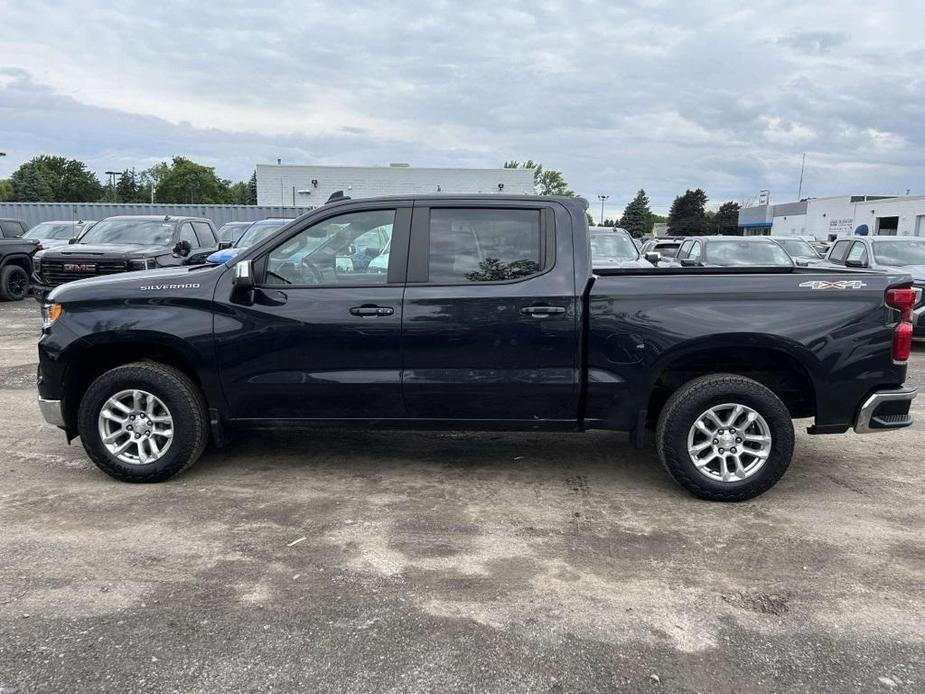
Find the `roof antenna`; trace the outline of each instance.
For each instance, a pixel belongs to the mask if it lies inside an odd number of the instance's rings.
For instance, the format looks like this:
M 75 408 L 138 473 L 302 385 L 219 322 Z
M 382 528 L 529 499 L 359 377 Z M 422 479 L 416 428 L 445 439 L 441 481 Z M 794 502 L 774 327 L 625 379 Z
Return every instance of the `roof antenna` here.
M 325 204 L 336 202 L 344 200 L 348 200 L 352 199 L 344 194 L 343 190 L 339 190 L 332 193 L 326 201 Z

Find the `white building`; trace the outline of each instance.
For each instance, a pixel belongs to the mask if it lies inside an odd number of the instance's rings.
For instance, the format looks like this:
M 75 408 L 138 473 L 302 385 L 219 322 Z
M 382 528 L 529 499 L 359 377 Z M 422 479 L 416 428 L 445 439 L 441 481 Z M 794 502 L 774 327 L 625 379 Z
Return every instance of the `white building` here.
M 823 198 L 812 198 L 796 202 L 745 208 L 740 211 L 738 225 L 741 232 L 746 235 L 761 234 L 792 236 L 812 236 L 819 240 L 831 240 L 839 236 L 856 234 L 875 235 L 925 236 L 925 196 L 847 195 Z
M 387 167 L 366 167 L 291 165 L 256 165 L 258 205 L 289 206 L 317 206 L 323 204 L 333 192 L 342 191 L 347 196 L 355 199 L 388 195 L 413 195 L 447 193 L 487 193 L 534 194 L 533 171 L 528 169 L 504 169 L 422 168 L 393 164 Z

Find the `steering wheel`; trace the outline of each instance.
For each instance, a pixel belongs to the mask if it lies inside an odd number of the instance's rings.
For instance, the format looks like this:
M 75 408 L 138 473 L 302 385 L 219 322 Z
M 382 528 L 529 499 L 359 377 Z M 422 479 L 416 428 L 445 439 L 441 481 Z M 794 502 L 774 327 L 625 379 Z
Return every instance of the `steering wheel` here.
M 308 270 L 312 278 L 314 284 L 319 285 L 324 283 L 324 276 L 317 266 L 315 265 L 306 257 L 302 259 L 301 265 L 304 277 L 304 270 Z

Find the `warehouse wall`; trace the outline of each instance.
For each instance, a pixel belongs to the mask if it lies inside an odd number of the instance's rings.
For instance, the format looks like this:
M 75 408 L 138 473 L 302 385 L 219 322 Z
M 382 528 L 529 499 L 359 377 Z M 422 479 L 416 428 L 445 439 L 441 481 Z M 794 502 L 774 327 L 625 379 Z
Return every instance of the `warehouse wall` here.
M 319 205 L 324 203 L 333 192 L 341 190 L 350 198 L 363 198 L 390 195 L 425 195 L 443 193 L 483 193 L 534 194 L 533 171 L 528 169 L 471 169 L 392 167 L 348 167 L 326 166 L 257 165 L 257 201 L 262 205 Z M 505 186 L 499 191 L 498 184 Z

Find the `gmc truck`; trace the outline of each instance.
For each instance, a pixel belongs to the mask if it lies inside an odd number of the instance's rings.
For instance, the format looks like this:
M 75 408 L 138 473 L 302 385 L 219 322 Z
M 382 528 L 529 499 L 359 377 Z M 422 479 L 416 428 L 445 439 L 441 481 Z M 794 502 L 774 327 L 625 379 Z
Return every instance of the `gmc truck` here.
M 164 481 L 195 463 L 210 440 L 220 447 L 231 430 L 330 427 L 581 432 L 596 429 L 624 432 L 640 447 L 652 437 L 667 472 L 690 493 L 706 499 L 737 502 L 765 492 L 786 472 L 794 450 L 793 418 L 813 418 L 810 434 L 888 431 L 908 426 L 915 388 L 904 385 L 911 346 L 911 309 L 919 295 L 909 276 L 800 268 L 593 268 L 583 200 L 553 197 L 484 195 L 351 199 L 325 204 L 223 264 L 135 272 L 69 283 L 53 290 L 45 303 L 38 375 L 39 404 L 46 420 L 64 430 L 68 441 L 79 436 L 90 459 L 112 477 L 129 482 Z M 356 240 L 373 229 L 387 229 L 391 240 L 375 263 L 355 265 Z
M 30 286 L 29 280 L 32 269 L 32 258 L 41 247 L 37 241 L 23 238 L 1 236 L 0 241 L 0 300 L 7 301 L 20 301 L 28 294 Z

